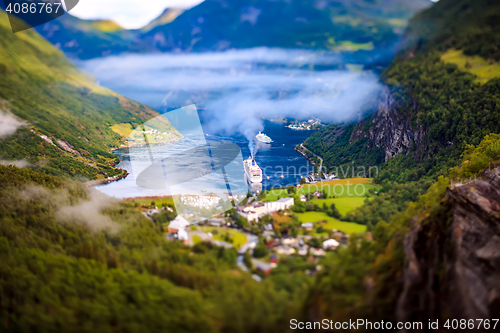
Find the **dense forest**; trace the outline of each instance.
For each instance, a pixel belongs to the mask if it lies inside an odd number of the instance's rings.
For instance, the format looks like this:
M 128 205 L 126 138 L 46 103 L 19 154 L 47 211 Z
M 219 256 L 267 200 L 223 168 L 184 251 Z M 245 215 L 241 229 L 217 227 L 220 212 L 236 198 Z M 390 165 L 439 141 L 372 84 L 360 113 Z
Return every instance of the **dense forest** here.
M 145 217 L 132 203 L 111 199 L 87 187 L 74 178 L 81 177 L 92 178 L 120 174 L 111 164 L 117 159 L 109 150 L 122 142 L 122 136 L 112 131 L 111 125 L 124 123 L 133 125 L 157 114 L 153 110 L 97 86 L 72 66 L 61 53 L 30 31 L 14 35 L 9 33 L 5 14 L 0 12 L 0 105 L 2 112 L 25 120 L 13 136 L 0 138 L 0 158 L 6 160 L 28 159 L 28 168 L 0 165 L 0 332 L 82 331 L 87 332 L 280 332 L 290 330 L 289 319 L 343 321 L 356 318 L 390 321 L 401 319 L 397 304 L 406 298 L 417 314 L 413 319 L 445 318 L 450 315 L 438 306 L 430 314 L 423 311 L 435 294 L 446 295 L 450 275 L 457 273 L 449 265 L 458 255 L 448 237 L 459 235 L 450 228 L 459 211 L 456 201 L 478 196 L 473 179 L 492 193 L 500 193 L 498 179 L 488 173 L 500 164 L 500 76 L 496 74 L 499 66 L 500 2 L 488 0 L 443 0 L 411 20 L 401 51 L 382 75 L 389 97 L 380 103 L 389 107 L 369 115 L 359 123 L 327 126 L 305 142 L 307 148 L 324 158 L 326 166 L 352 165 L 380 165 L 380 172 L 373 180 L 382 187 L 376 196 L 343 218 L 368 225 L 373 239 L 361 235 L 349 237 L 348 243 L 326 257 L 315 277 L 302 273 L 296 266 L 312 264 L 285 260 L 259 283 L 236 266 L 236 251 L 201 242 L 192 247 L 166 240 L 161 218 L 153 221 Z M 429 280 L 430 295 L 408 282 L 406 271 L 412 258 L 409 254 L 419 257 Z M 407 143 L 375 139 L 388 134 L 386 128 L 400 124 L 412 139 Z M 488 222 L 499 230 L 496 204 L 479 197 L 495 215 Z M 498 274 L 498 266 L 486 256 L 474 263 L 487 263 L 484 272 Z M 453 183 L 472 190 L 473 195 L 460 197 Z M 481 247 L 493 235 L 478 234 L 466 240 L 484 238 Z M 419 253 L 411 253 L 412 240 L 421 247 Z M 499 294 L 489 293 L 494 308 Z M 477 213 L 482 207 L 478 204 L 466 210 Z M 438 243 L 440 252 L 434 256 L 432 243 Z M 332 207 L 331 215 L 339 217 Z
M 236 269 L 236 251 L 201 243 L 192 249 L 177 242 L 167 242 L 160 227 L 146 218 L 130 204 L 113 200 L 93 191 L 89 191 L 80 183 L 13 166 L 0 166 L 0 268 L 0 328 L 22 332 L 35 331 L 116 331 L 231 332 L 276 332 L 285 328 L 289 317 L 298 316 L 310 281 L 304 277 L 289 277 L 290 272 L 282 269 L 260 284 Z
M 79 70 L 58 50 L 38 35 L 35 31 L 29 30 L 15 34 L 11 32 L 7 15 L 0 8 L 0 114 L 14 115 L 21 127 L 15 134 L 6 138 L 0 137 L 0 159 L 9 161 L 24 159 L 34 167 L 54 175 L 67 175 L 89 179 L 119 175 L 124 172 L 111 166 L 119 159 L 110 151 L 124 142 L 124 137 L 112 130 L 111 126 L 120 123 L 136 125 L 158 114 L 155 110 L 130 100 L 96 84 L 93 80 Z
M 306 147 L 324 158 L 326 167 L 345 165 L 349 163 L 366 166 L 380 165 L 380 172 L 375 181 L 384 186 L 381 195 L 350 216 L 352 221 L 375 224 L 404 209 L 407 203 L 416 200 L 439 175 L 449 175 L 449 170 L 460 162 L 460 157 L 468 145 L 477 145 L 489 133 L 500 133 L 500 129 L 497 125 L 500 118 L 500 66 L 498 62 L 500 30 L 500 2 L 487 0 L 475 1 L 450 1 L 442 0 L 411 20 L 403 46 L 392 63 L 382 74 L 382 79 L 388 88 L 388 96 L 381 96 L 381 105 L 387 104 L 387 100 L 396 101 L 389 106 L 388 115 L 380 111 L 367 115 L 365 119 L 357 124 L 331 125 L 312 135 L 305 143 Z M 390 136 L 402 129 L 408 138 L 408 143 L 392 142 Z M 399 152 L 388 159 L 383 157 L 394 149 Z M 453 55 L 459 59 L 448 56 Z

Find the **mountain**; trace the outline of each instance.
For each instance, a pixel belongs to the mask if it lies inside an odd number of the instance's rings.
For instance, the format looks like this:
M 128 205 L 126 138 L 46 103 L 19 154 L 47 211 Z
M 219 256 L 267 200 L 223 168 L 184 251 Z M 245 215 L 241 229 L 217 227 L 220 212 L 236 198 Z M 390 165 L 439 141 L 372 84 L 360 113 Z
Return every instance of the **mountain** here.
M 9 161 L 24 160 L 33 167 L 55 175 L 79 176 L 89 179 L 121 175 L 125 171 L 112 167 L 119 159 L 110 151 L 122 144 L 133 126 L 137 126 L 145 120 L 158 115 L 155 110 L 126 98 L 96 84 L 93 80 L 70 63 L 62 53 L 38 35 L 36 31 L 30 30 L 13 34 L 9 26 L 9 21 L 5 12 L 0 11 L 0 114 L 6 125 L 12 124 L 11 129 L 7 134 L 2 121 L 2 137 L 0 137 L 0 160 L 5 163 Z
M 387 86 L 374 113 L 358 123 L 346 125 L 341 128 L 330 126 L 312 136 L 306 143 L 307 147 L 324 157 L 329 165 L 340 165 L 348 162 L 347 157 L 352 158 L 356 163 L 381 164 L 385 162 L 393 167 L 392 172 L 401 167 L 400 172 L 382 175 L 382 179 L 386 178 L 402 182 L 419 179 L 424 176 L 434 176 L 444 172 L 458 161 L 458 157 L 469 144 L 478 144 L 487 134 L 499 132 L 500 108 L 498 102 L 500 95 L 500 50 L 498 46 L 500 39 L 500 2 L 487 0 L 474 1 L 464 0 L 457 1 L 443 0 L 414 17 L 406 31 L 402 49 L 381 76 Z
M 368 0 L 319 0 L 315 1 L 297 0 L 280 0 L 276 1 L 260 0 L 231 1 L 223 0 L 207 0 L 199 5 L 186 11 L 170 23 L 158 26 L 138 36 L 139 43 L 135 47 L 165 51 L 175 50 L 190 51 L 222 50 L 229 48 L 244 48 L 261 46 L 280 47 L 300 47 L 320 49 L 333 49 L 347 51 L 368 50 L 390 46 L 397 41 L 408 19 L 416 12 L 430 5 L 430 1 L 424 0 L 415 1 L 393 0 L 376 1 Z
M 154 28 L 154 27 L 170 23 L 174 21 L 178 16 L 182 14 L 185 10 L 180 8 L 166 8 L 163 13 L 152 21 L 142 28 L 139 30 L 146 32 Z
M 261 283 L 254 281 L 251 275 L 237 269 L 236 261 L 237 251 L 233 248 L 227 249 L 202 242 L 192 247 L 165 239 L 165 224 L 150 221 L 132 204 L 110 198 L 77 182 L 28 169 L 0 165 L 0 317 L 0 332 L 62 331 L 95 332 L 139 332 L 286 332 L 290 316 L 298 315 L 299 303 L 310 280 L 305 274 L 291 276 L 295 268 L 281 263 L 281 270 Z
M 363 207 L 348 214 L 346 220 L 367 224 L 373 235 L 373 242 L 358 238 L 351 239 L 348 247 L 325 265 L 311 291 L 305 312 L 310 320 L 329 318 L 335 322 L 358 318 L 374 321 L 424 323 L 439 320 L 438 333 L 451 327 L 453 319 L 465 321 L 497 318 L 500 290 L 497 282 L 500 271 L 498 262 L 500 213 L 500 127 L 500 64 L 498 60 L 498 42 L 500 35 L 500 5 L 497 1 L 481 0 L 440 0 L 436 5 L 424 11 L 411 20 L 401 50 L 382 76 L 388 87 L 381 97 L 376 112 L 356 123 L 339 126 L 329 126 L 313 135 L 304 145 L 324 158 L 326 165 L 378 165 L 381 171 L 375 181 L 382 186 L 376 198 L 366 201 Z M 414 328 L 407 331 L 420 331 Z
M 206 0 L 197 6 L 185 11 L 169 8 L 156 19 L 142 29 L 136 30 L 123 30 L 111 21 L 91 21 L 83 20 L 67 15 L 36 28 L 39 33 L 70 56 L 85 59 L 124 52 L 181 51 L 211 51 L 262 46 L 296 48 L 307 48 L 367 53 L 368 59 L 379 53 L 388 53 L 389 60 L 393 55 L 393 50 L 409 19 L 414 14 L 432 4 L 431 0 L 353 0 L 247 0 L 239 1 L 217 0 Z
M 128 50 L 130 44 L 137 35 L 137 31 L 132 31 L 124 29 L 112 20 L 85 20 L 77 18 L 69 14 L 65 14 L 59 18 L 34 28 L 42 35 L 42 36 L 70 57 L 75 57 L 85 59 L 120 53 Z

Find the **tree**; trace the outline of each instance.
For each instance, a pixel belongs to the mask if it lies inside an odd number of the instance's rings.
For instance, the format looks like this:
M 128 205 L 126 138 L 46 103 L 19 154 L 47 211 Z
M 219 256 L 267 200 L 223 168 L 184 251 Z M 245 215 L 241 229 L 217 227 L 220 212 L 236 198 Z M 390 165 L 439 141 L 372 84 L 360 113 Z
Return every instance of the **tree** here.
M 252 259 L 249 251 L 246 251 L 243 257 L 243 262 L 246 267 L 250 270 L 251 270 L 253 266 L 252 261 Z
M 263 244 L 261 243 L 254 248 L 253 252 L 253 256 L 256 258 L 261 258 L 266 256 L 269 252 L 268 248 Z
M 312 238 L 306 243 L 310 246 L 314 248 L 321 248 L 321 244 L 320 241 L 316 238 Z

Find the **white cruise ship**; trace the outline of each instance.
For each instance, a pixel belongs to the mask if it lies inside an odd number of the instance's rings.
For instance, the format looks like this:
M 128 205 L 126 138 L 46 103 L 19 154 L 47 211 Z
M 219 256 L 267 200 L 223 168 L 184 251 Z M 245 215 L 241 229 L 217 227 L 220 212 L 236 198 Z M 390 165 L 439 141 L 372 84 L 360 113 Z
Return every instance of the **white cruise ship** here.
M 262 181 L 262 171 L 255 161 L 255 160 L 250 157 L 248 159 L 244 160 L 244 165 L 245 173 L 248 179 L 251 183 L 261 183 Z
M 270 138 L 270 137 L 263 133 L 259 132 L 256 136 L 257 140 L 259 140 L 261 142 L 269 144 L 270 143 L 274 141 Z

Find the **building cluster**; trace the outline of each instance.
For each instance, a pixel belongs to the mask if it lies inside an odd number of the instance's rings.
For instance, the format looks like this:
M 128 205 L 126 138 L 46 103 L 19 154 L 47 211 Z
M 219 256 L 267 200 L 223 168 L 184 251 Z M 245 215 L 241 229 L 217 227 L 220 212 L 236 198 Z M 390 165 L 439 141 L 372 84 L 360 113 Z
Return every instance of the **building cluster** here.
M 218 206 L 220 203 L 220 198 L 216 196 L 211 195 L 207 195 L 203 196 L 191 195 L 193 196 L 181 196 L 180 198 L 180 202 L 185 205 L 194 207 L 198 208 L 202 208 L 209 209 Z
M 266 202 L 256 202 L 250 205 L 246 206 L 241 206 L 237 208 L 238 214 L 243 217 L 249 222 L 257 221 L 263 216 L 268 215 L 281 210 L 285 210 L 291 208 L 294 204 L 294 199 L 290 197 L 282 198 L 276 201 Z
M 172 239 L 176 239 L 183 242 L 183 243 L 187 243 L 188 241 L 188 234 L 186 229 L 190 224 L 183 216 L 179 215 L 177 215 L 175 219 L 170 222 L 168 226 L 168 231 L 169 235 Z
M 312 119 L 310 119 L 306 122 L 302 122 L 298 124 L 292 124 L 285 127 L 287 127 L 294 130 L 311 130 L 315 128 L 316 126 L 320 125 L 320 122 L 316 120 Z
M 304 256 L 308 255 L 313 256 L 324 256 L 326 252 L 324 251 L 331 249 L 336 249 L 340 244 L 337 240 L 333 239 L 328 239 L 322 242 L 322 248 L 316 248 L 308 245 L 304 242 L 304 238 L 285 237 L 280 239 L 275 239 L 267 242 L 266 245 L 269 249 L 274 251 L 279 255 L 291 255 L 296 254 L 300 256 Z
M 167 139 L 163 136 L 167 136 L 167 137 L 171 136 L 171 133 L 169 132 L 161 132 L 155 129 L 151 129 L 153 128 L 143 131 L 144 134 L 148 134 L 153 136 L 156 140 L 162 140 Z

